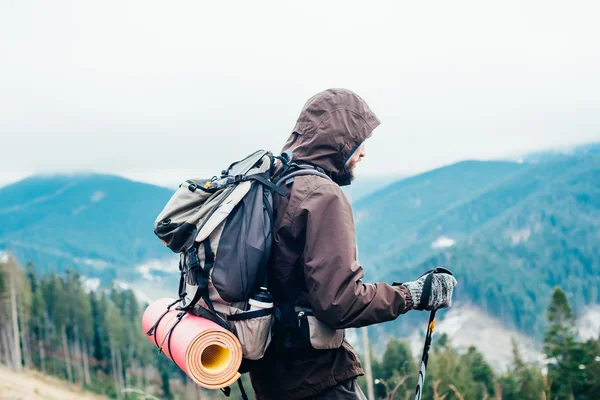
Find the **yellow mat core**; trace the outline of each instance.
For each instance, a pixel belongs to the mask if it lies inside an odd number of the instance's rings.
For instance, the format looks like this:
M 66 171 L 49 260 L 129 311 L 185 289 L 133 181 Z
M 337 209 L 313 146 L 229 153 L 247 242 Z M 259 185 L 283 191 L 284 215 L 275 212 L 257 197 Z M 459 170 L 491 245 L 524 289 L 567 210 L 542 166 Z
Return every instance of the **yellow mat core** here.
M 203 367 L 207 370 L 212 371 L 216 371 L 227 367 L 231 360 L 231 355 L 230 350 L 226 348 L 219 345 L 214 344 L 206 347 L 202 353 L 201 358 L 201 363 Z

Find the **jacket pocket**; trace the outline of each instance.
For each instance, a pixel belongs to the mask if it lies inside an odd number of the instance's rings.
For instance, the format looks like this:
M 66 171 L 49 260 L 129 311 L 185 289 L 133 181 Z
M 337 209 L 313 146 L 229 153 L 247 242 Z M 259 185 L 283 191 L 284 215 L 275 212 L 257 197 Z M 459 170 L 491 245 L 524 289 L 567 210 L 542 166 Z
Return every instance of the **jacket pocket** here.
M 300 332 L 301 337 L 306 341 L 308 346 L 316 350 L 329 350 L 338 348 L 342 346 L 345 336 L 345 331 L 342 329 L 333 329 L 328 325 L 319 320 L 313 315 L 311 310 L 305 309 L 297 309 Z

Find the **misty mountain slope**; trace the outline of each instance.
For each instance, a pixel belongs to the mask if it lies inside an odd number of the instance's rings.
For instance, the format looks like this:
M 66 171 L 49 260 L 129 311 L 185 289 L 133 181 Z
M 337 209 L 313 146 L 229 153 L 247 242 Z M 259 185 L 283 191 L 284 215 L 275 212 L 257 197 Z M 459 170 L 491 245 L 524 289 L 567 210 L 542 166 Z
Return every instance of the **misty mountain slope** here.
M 541 323 L 552 285 L 561 285 L 569 294 L 576 309 L 599 302 L 600 272 L 600 156 L 589 152 L 536 164 L 525 163 L 466 161 L 402 180 L 368 194 L 354 204 L 360 262 L 364 265 L 368 281 L 403 281 L 415 278 L 431 266 L 444 265 L 455 271 L 460 283 L 456 291 L 457 304 L 474 304 L 509 327 L 538 336 L 542 330 Z M 34 177 L 0 189 L 0 250 L 9 248 L 22 263 L 32 260 L 39 269 L 63 271 L 72 267 L 87 277 L 98 277 L 104 282 L 117 279 L 146 288 L 176 287 L 174 254 L 161 244 L 152 231 L 153 221 L 174 192 L 170 190 L 104 175 Z M 407 333 L 424 317 L 422 313 L 411 313 L 398 322 L 385 324 L 373 330 L 397 334 Z
M 469 205 L 473 199 L 484 197 L 495 187 L 510 178 L 516 176 L 529 169 L 530 165 L 505 162 L 465 161 L 400 181 L 357 202 L 354 206 L 358 241 L 361 249 L 361 259 L 373 262 L 391 257 L 396 262 L 406 262 L 418 257 L 424 251 L 428 251 L 432 242 L 451 231 L 457 236 L 469 233 L 483 222 L 489 213 L 484 209 L 476 216 L 465 220 L 461 214 L 457 221 L 456 210 Z M 451 224 L 458 224 L 462 226 L 450 229 Z
M 383 256 L 362 255 L 361 260 L 379 279 L 396 280 L 411 278 L 434 266 L 445 265 L 453 270 L 460 282 L 456 292 L 457 301 L 472 302 L 509 325 L 531 334 L 541 334 L 543 316 L 552 286 L 560 285 L 571 295 L 576 309 L 599 302 L 600 272 L 600 157 L 588 155 L 526 168 L 518 174 L 503 180 L 463 202 L 459 202 L 440 213 L 431 212 L 436 216 L 424 224 L 411 226 Z M 377 241 L 385 232 L 385 227 L 370 227 L 370 241 Z M 447 238 L 446 246 L 435 246 L 440 236 Z M 408 246 L 403 240 L 407 237 L 412 241 Z
M 30 260 L 44 270 L 52 268 L 59 270 L 77 266 L 84 269 L 95 269 L 103 271 L 92 275 L 115 276 L 110 270 L 119 269 L 123 274 L 134 265 L 146 260 L 164 257 L 170 253 L 153 234 L 153 221 L 174 191 L 113 176 L 92 174 L 88 175 L 33 177 L 0 189 L 0 246 L 12 250 L 22 262 Z
M 591 155 L 600 155 L 600 143 L 593 142 L 569 147 L 543 151 L 532 152 L 519 157 L 520 160 L 530 163 L 538 164 L 541 163 L 554 161 L 565 160 L 571 157 L 575 157 Z

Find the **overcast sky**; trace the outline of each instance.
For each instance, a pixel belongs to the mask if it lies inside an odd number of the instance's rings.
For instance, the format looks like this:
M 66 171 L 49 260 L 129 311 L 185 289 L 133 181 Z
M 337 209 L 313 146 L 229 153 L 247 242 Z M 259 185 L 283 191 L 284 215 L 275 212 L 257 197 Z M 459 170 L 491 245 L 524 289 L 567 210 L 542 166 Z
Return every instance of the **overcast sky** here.
M 532 1 L 474 2 L 280 1 L 269 2 L 251 1 L 44 1 L 4 0 L 0 4 L 0 186 L 34 173 L 85 171 L 107 172 L 165 185 L 195 176 L 212 176 L 225 166 L 259 147 L 279 151 L 292 128 L 303 103 L 313 94 L 330 87 L 345 87 L 362 95 L 383 123 L 367 143 L 367 157 L 359 173 L 414 173 L 468 158 L 486 159 L 510 156 L 527 151 L 600 140 L 600 2 Z

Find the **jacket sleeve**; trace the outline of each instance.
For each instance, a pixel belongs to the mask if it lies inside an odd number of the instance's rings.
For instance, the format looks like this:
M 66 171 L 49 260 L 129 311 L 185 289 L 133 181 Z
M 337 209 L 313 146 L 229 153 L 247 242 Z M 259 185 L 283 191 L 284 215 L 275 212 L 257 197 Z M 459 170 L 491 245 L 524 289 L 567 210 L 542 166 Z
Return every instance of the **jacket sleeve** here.
M 314 189 L 302 202 L 296 215 L 303 221 L 298 220 L 298 225 L 305 227 L 305 246 L 303 255 L 305 268 L 305 280 L 313 312 L 318 319 L 336 329 L 359 327 L 392 320 L 412 308 L 409 291 L 404 286 L 393 286 L 383 283 L 368 284 L 363 282 L 364 271 L 357 261 L 356 239 L 351 206 L 340 188 L 335 184 L 325 184 Z

